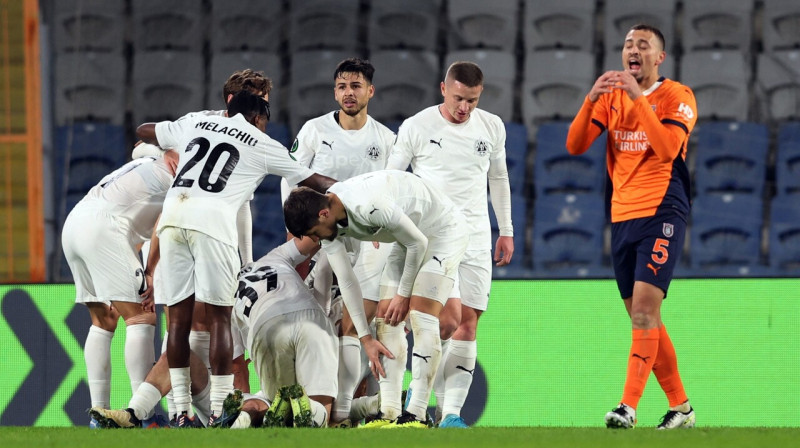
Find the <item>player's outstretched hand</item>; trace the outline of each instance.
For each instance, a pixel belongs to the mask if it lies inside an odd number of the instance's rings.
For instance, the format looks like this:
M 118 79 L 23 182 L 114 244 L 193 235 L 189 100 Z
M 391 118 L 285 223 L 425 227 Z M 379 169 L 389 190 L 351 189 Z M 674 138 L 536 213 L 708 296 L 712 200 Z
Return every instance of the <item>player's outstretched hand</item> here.
M 409 310 L 410 297 L 406 297 L 396 294 L 391 300 L 390 304 L 385 314 L 384 319 L 385 323 L 389 325 L 394 326 L 404 322 Z
M 496 262 L 496 266 L 505 266 L 509 264 L 512 258 L 514 251 L 514 246 L 513 237 L 507 236 L 499 236 L 496 242 L 494 260 Z
M 386 375 L 380 360 L 381 355 L 388 357 L 390 359 L 394 359 L 394 355 L 379 341 L 375 339 L 370 335 L 366 335 L 360 339 L 369 360 L 369 365 L 373 375 L 376 380 L 380 380 L 381 375 L 385 379 Z

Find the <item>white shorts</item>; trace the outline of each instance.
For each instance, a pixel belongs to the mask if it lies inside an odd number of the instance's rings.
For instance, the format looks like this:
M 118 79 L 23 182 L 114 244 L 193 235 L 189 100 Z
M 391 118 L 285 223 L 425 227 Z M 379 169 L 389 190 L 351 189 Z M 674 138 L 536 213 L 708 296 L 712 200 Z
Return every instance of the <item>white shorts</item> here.
M 301 310 L 270 318 L 263 323 L 257 322 L 254 331 L 250 356 L 260 381 L 261 388 L 268 397 L 274 397 L 280 387 L 299 383 L 309 396 L 323 396 L 336 397 L 338 389 L 338 342 L 331 323 L 321 310 Z
M 468 250 L 465 254 L 458 268 L 458 275 L 450 295 L 451 298 L 460 298 L 462 304 L 471 308 L 482 311 L 487 309 L 491 286 L 492 272 L 492 259 L 490 250 Z
M 361 288 L 363 298 L 377 303 L 380 299 L 380 282 L 383 271 L 390 253 L 395 245 L 394 243 L 380 243 L 379 248 L 375 248 L 372 242 L 362 242 L 358 259 L 354 267 L 354 272 Z
M 237 248 L 222 242 L 201 232 L 175 227 L 165 227 L 159 233 L 161 258 L 159 263 L 165 264 L 165 269 L 161 277 L 166 305 L 173 306 L 194 294 L 196 301 L 218 306 L 234 306 L 237 276 L 240 266 L 240 262 Z
M 62 245 L 67 262 L 73 275 L 76 291 L 76 303 L 99 302 L 108 304 L 112 301 L 141 303 L 139 294 L 144 282 L 143 268 L 135 248 L 130 242 L 125 231 L 121 229 L 116 219 L 105 211 L 94 205 L 93 201 L 83 201 L 74 208 L 65 221 L 62 232 Z
M 428 245 L 421 268 L 417 274 L 412 290 L 412 295 L 428 298 L 445 304 L 453 287 L 455 279 L 458 274 L 458 267 L 465 253 L 469 238 L 464 225 L 462 221 L 456 221 L 451 225 L 434 235 L 428 236 Z M 399 244 L 395 244 L 387 260 L 381 281 L 381 292 L 382 300 L 392 299 L 397 290 L 404 266 L 406 254 L 405 248 Z

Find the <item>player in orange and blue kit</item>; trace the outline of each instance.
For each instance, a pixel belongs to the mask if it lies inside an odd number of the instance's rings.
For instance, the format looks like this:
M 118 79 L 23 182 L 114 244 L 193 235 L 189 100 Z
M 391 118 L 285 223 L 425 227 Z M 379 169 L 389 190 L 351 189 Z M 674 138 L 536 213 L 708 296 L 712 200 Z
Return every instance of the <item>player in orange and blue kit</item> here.
M 668 399 L 670 408 L 657 428 L 664 429 L 694 427 L 695 415 L 686 395 L 678 370 L 675 349 L 661 320 L 660 309 L 682 249 L 690 205 L 690 178 L 685 162 L 688 140 L 697 116 L 695 98 L 691 88 L 660 76 L 657 69 L 666 56 L 663 34 L 657 29 L 647 25 L 636 25 L 627 34 L 622 54 L 623 71 L 607 71 L 597 79 L 570 127 L 566 145 L 572 155 L 582 154 L 603 131 L 607 131 L 607 167 L 613 187 L 611 202 L 612 237 L 612 257 L 617 283 L 632 324 L 632 341 L 623 395 L 619 406 L 604 416 L 608 428 L 632 428 L 636 422 L 635 411 L 652 370 Z

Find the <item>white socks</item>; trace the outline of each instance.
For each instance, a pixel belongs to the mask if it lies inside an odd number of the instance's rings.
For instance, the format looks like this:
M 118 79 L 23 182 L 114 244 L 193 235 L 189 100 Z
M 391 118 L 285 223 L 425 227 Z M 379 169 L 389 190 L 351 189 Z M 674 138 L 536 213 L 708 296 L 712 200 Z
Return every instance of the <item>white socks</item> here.
M 379 378 L 379 383 L 381 394 L 381 406 L 382 418 L 392 420 L 396 419 L 400 415 L 402 408 L 401 398 L 406 364 L 408 344 L 403 325 L 393 326 L 384 323 L 384 318 L 376 318 L 376 325 L 377 339 L 395 356 L 394 360 L 384 356 L 381 361 L 387 376 Z
M 233 384 L 234 377 L 233 373 L 228 375 L 210 375 L 209 379 L 210 383 L 210 408 L 211 414 L 218 417 L 221 416 L 223 409 L 223 403 L 228 394 L 233 392 L 234 389 Z
M 189 336 L 189 344 L 190 348 L 203 362 L 207 369 L 210 369 L 210 332 L 206 331 L 197 331 L 191 330 Z
M 132 393 L 136 393 L 139 387 L 144 381 L 146 377 L 153 365 L 155 355 L 153 343 L 154 338 L 155 326 L 147 324 L 135 324 L 126 326 L 125 357 L 126 367 L 130 381 Z
M 174 416 L 176 416 L 176 409 L 175 404 L 173 399 L 173 395 L 172 388 L 170 388 L 165 397 L 167 403 L 168 417 L 170 419 Z M 162 341 L 161 353 L 166 354 L 167 343 L 169 334 L 168 331 L 165 331 Z
M 110 352 L 112 338 L 114 333 L 95 326 L 91 326 L 85 342 L 84 351 L 84 355 L 87 372 L 87 377 L 92 407 L 98 407 L 106 409 L 110 408 L 111 357 Z
M 137 419 L 144 420 L 153 416 L 154 412 L 154 408 L 162 398 L 160 391 L 156 387 L 149 383 L 143 381 L 129 402 L 128 408 L 132 408 Z
M 471 341 L 451 340 L 447 357 L 441 370 L 443 371 L 445 379 L 445 394 L 442 412 L 442 416 L 446 416 L 452 414 L 460 416 L 460 412 L 466 400 L 472 381 L 476 363 L 477 351 L 477 345 L 476 341 Z
M 406 410 L 414 415 L 420 420 L 424 421 L 435 375 L 441 359 L 442 350 L 439 332 L 439 319 L 432 315 L 415 310 L 411 310 L 409 314 L 414 340 L 414 346 L 412 350 L 412 378 L 408 392 L 410 396 Z
M 450 340 L 452 339 L 442 340 L 442 356 L 439 368 L 438 367 L 434 383 L 434 392 L 436 399 L 436 409 L 435 422 L 439 422 L 443 417 L 442 411 L 445 398 L 445 379 L 444 370 L 446 363 Z
M 192 403 L 190 369 L 189 367 L 184 367 L 180 368 L 171 368 L 169 369 L 176 415 L 186 412 L 189 417 L 193 417 L 194 415 L 191 404 Z
M 334 403 L 334 407 L 332 410 L 332 421 L 338 422 L 348 418 L 349 416 L 354 393 L 360 382 L 362 373 L 361 364 L 361 346 L 360 342 L 357 338 L 350 336 L 342 336 L 339 340 L 339 360 L 338 383 L 338 395 Z

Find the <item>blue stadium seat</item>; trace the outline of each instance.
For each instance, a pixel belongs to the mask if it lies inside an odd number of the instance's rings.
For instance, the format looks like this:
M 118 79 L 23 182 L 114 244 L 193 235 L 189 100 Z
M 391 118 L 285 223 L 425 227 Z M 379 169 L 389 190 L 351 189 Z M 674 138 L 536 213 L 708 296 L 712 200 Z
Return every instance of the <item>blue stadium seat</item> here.
M 543 123 L 539 128 L 537 133 L 534 171 L 534 184 L 537 197 L 557 193 L 602 193 L 607 174 L 605 164 L 606 154 L 604 134 L 597 138 L 590 148 L 584 154 L 577 156 L 570 155 L 566 148 L 566 139 L 570 123 L 564 122 Z
M 533 244 L 532 250 L 535 269 L 543 274 L 552 273 L 560 275 L 571 272 L 573 276 L 581 276 L 581 269 L 596 269 L 600 267 L 603 257 L 603 234 L 606 220 L 604 203 L 595 194 L 552 194 L 537 197 L 534 205 Z
M 761 235 L 763 203 L 759 196 L 748 194 L 709 194 L 697 196 L 693 202 L 690 237 L 691 268 L 710 274 L 733 272 L 748 273 L 748 269 L 758 269 L 760 261 Z
M 783 124 L 779 129 L 778 134 L 776 165 L 776 187 L 778 195 L 793 194 L 800 194 L 800 122 L 791 122 Z
M 778 273 L 786 274 L 790 273 L 797 274 L 800 270 L 800 203 L 797 196 L 777 195 L 772 201 L 770 217 L 769 238 L 769 259 L 770 265 Z
M 527 225 L 527 201 L 525 197 L 513 194 L 511 200 L 512 206 L 511 210 L 512 214 L 512 223 L 514 231 L 514 254 L 509 265 L 510 268 L 518 267 L 523 268 L 527 268 L 526 257 L 529 252 L 526 241 Z M 495 215 L 490 202 L 489 209 L 490 223 L 492 231 L 492 251 L 494 256 L 494 245 L 499 234 L 498 226 Z
M 527 160 L 527 129 L 523 124 L 506 122 L 505 124 L 506 134 L 506 160 L 509 176 L 511 194 L 527 197 L 529 192 L 529 185 L 526 178 Z
M 81 123 L 69 126 L 60 126 L 56 129 L 53 170 L 56 181 L 54 186 L 56 197 L 60 197 L 62 191 L 85 194 L 92 186 L 104 176 L 123 164 L 127 158 L 128 152 L 125 146 L 125 137 L 123 127 L 101 123 Z M 64 190 L 63 179 L 68 173 L 69 179 L 69 184 Z
M 769 133 L 766 126 L 758 123 L 710 122 L 698 126 L 695 131 L 696 146 L 695 183 L 698 194 L 717 193 L 746 193 L 761 196 L 765 187 L 767 154 L 769 146 Z

